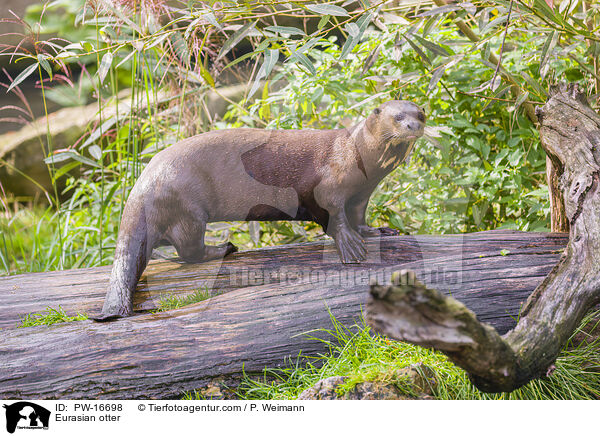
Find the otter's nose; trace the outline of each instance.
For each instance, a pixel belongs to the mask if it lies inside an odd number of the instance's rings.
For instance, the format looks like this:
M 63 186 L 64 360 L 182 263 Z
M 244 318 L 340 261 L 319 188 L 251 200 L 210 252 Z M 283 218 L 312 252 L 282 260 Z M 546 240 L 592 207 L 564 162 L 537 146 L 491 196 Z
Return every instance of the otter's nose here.
M 421 128 L 422 127 L 420 122 L 415 120 L 411 120 L 407 122 L 407 126 L 406 124 L 408 130 L 417 131 L 419 131 Z

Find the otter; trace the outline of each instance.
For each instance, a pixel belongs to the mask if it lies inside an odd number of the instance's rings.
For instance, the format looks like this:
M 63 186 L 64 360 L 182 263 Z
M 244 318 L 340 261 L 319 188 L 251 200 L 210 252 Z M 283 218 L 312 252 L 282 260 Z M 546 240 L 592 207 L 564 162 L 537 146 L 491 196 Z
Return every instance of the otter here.
M 386 227 L 374 228 L 366 225 L 365 214 L 369 198 L 379 182 L 405 159 L 417 139 L 424 134 L 425 112 L 417 105 L 408 101 L 394 100 L 381 104 L 364 120 L 350 128 L 327 130 L 270 130 L 246 128 L 211 131 L 181 141 L 156 154 L 147 165 L 132 189 L 125 206 L 117 241 L 109 286 L 99 321 L 129 316 L 133 313 L 133 293 L 154 248 L 164 242 L 171 243 L 185 262 L 196 263 L 224 257 L 238 249 L 231 243 L 214 246 L 204 244 L 206 223 L 217 221 L 309 220 L 320 224 L 325 232 L 333 238 L 342 263 L 357 263 L 366 259 L 365 237 L 399 233 Z

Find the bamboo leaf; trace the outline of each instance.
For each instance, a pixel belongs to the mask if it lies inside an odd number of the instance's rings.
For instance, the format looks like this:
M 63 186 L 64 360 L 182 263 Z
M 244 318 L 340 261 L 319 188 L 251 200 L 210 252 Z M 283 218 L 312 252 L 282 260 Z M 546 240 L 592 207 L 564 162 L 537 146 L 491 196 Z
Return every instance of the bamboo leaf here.
M 279 50 L 275 49 L 270 49 L 265 52 L 265 60 L 263 64 L 265 71 L 265 77 L 268 77 L 278 60 L 279 56 Z
M 88 146 L 88 151 L 92 157 L 93 157 L 97 160 L 101 160 L 102 158 L 102 151 L 100 147 L 98 145 L 94 144 L 89 147 Z
M 555 30 L 549 34 L 546 40 L 541 53 L 539 71 L 540 75 L 542 73 L 544 66 L 549 59 L 558 40 L 559 35 L 558 31 Z
M 330 15 L 326 15 L 322 17 L 321 18 L 318 24 L 317 29 L 320 30 L 328 23 L 331 17 Z
M 527 90 L 519 95 L 516 101 L 514 111 L 513 117 L 517 118 L 516 117 L 519 107 L 526 101 L 529 96 L 529 92 Z
M 316 75 L 316 70 L 314 66 L 310 60 L 304 54 L 296 52 L 291 57 L 292 59 L 296 59 L 298 61 L 309 70 L 309 71 L 312 75 Z
M 169 35 L 168 33 L 165 33 L 154 39 L 150 39 L 148 42 L 149 44 L 144 46 L 144 50 L 148 50 L 159 44 L 165 40 Z
M 429 84 L 428 89 L 429 92 L 433 90 L 443 75 L 445 71 L 445 66 L 439 66 L 434 72 L 431 79 Z
M 51 66 L 47 59 L 47 55 L 42 54 L 38 54 L 37 59 L 38 57 L 38 61 L 42 67 L 48 74 L 51 80 L 52 80 L 53 74 Z
M 260 242 L 260 235 L 261 227 L 259 222 L 255 221 L 251 221 L 248 223 L 248 227 L 251 239 L 257 247 Z
M 204 13 L 203 16 L 209 23 L 210 24 L 214 26 L 220 30 L 222 29 L 222 27 L 215 17 L 214 13 L 209 11 L 209 12 Z
M 508 14 L 506 14 L 496 18 L 488 23 L 486 25 L 480 32 L 482 35 L 486 33 L 490 30 L 506 22 L 508 18 Z
M 331 4 L 313 4 L 309 5 L 306 5 L 306 8 L 315 13 L 322 15 L 345 16 L 349 16 L 348 12 L 342 7 Z
M 47 164 L 55 164 L 69 159 L 73 159 L 81 163 L 83 163 L 96 168 L 100 168 L 100 165 L 96 162 L 90 159 L 85 157 L 74 151 L 67 151 L 65 152 L 61 152 L 47 157 L 44 161 Z
M 215 88 L 215 83 L 213 78 L 209 71 L 200 63 L 199 66 L 199 72 L 201 77 L 202 77 L 206 84 L 210 86 L 211 88 Z
M 76 161 L 63 165 L 52 174 L 52 180 L 55 181 L 59 179 L 62 176 L 76 167 L 80 165 L 80 162 Z
M 375 50 L 371 52 L 365 61 L 361 74 L 363 77 L 376 61 L 379 55 L 381 48 L 381 43 Z
M 364 13 L 356 22 L 356 23 L 360 31 L 361 36 L 362 34 L 366 29 L 369 23 L 372 21 L 373 17 L 370 13 Z
M 102 58 L 100 65 L 98 69 L 99 83 L 103 83 L 106 76 L 112 64 L 113 56 L 112 52 L 108 51 Z
M 431 62 L 426 54 L 406 35 L 403 35 L 405 39 L 423 60 L 426 64 L 431 65 Z
M 412 36 L 423 46 L 434 54 L 446 57 L 454 54 L 450 49 L 437 44 L 420 37 L 417 34 Z
M 345 29 L 352 38 L 357 38 L 360 34 L 360 29 L 356 23 L 350 22 L 351 23 L 347 23 L 344 27 Z
M 264 56 L 264 60 L 257 74 L 252 87 L 248 95 L 249 98 L 257 91 L 262 79 L 268 77 L 276 63 L 278 59 L 279 51 L 276 49 L 270 49 L 265 51 Z
M 184 39 L 189 39 L 189 37 L 193 30 L 195 30 L 196 27 L 201 20 L 202 22 L 202 17 L 199 17 L 195 19 L 187 26 L 185 33 L 184 31 Z
M 428 11 L 426 11 L 415 16 L 418 18 L 434 15 L 443 14 L 447 13 L 461 9 L 461 7 L 457 5 L 446 5 L 444 6 L 432 9 Z
M 305 32 L 295 27 L 285 26 L 280 26 L 276 25 L 278 26 L 269 26 L 264 28 L 264 31 L 265 30 L 284 35 L 299 35 L 306 36 Z
M 7 92 L 11 91 L 13 88 L 17 86 L 22 82 L 38 67 L 39 63 L 37 62 L 29 66 L 19 74 L 11 84 L 7 90 Z
M 258 21 L 253 21 L 246 24 L 236 31 L 223 45 L 218 55 L 216 60 L 219 60 L 223 57 L 234 47 L 253 29 L 257 22 Z
M 348 39 L 347 39 L 342 48 L 342 51 L 339 60 L 341 60 L 345 58 L 352 50 L 356 45 L 358 42 L 358 38 L 354 37 L 353 37 L 349 35 Z

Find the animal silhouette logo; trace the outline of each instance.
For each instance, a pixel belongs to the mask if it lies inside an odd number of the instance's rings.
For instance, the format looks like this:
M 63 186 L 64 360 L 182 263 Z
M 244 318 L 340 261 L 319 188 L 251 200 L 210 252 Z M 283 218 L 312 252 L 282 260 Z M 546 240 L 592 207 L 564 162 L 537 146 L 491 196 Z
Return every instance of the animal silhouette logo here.
M 51 412 L 43 407 L 31 402 L 21 401 L 8 405 L 2 405 L 6 410 L 6 426 L 8 433 L 14 433 L 17 427 L 20 429 L 48 429 Z

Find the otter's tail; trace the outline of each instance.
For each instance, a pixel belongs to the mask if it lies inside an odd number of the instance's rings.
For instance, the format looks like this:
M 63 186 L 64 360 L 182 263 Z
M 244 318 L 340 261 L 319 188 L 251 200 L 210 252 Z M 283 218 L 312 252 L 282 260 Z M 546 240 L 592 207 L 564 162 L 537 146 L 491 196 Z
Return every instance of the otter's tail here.
M 149 242 L 148 228 L 143 200 L 138 202 L 131 198 L 126 204 L 116 245 L 115 254 L 109 286 L 105 299 L 101 315 L 94 319 L 98 321 L 107 321 L 117 318 L 131 316 L 133 312 L 133 296 L 139 279 L 148 262 L 152 248 Z

